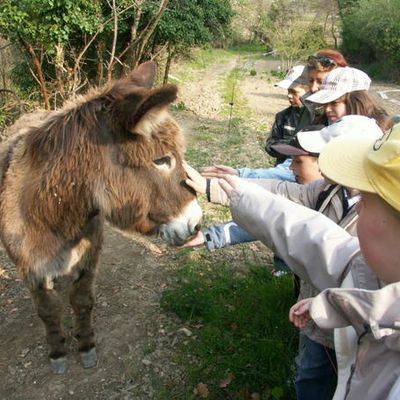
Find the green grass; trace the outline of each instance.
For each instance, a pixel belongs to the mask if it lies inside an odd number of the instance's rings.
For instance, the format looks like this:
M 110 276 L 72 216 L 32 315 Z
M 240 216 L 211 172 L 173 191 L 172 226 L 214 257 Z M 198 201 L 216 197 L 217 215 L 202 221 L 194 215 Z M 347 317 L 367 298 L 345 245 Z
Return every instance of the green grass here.
M 186 81 L 191 81 L 198 78 L 199 71 L 206 69 L 210 65 L 217 61 L 231 57 L 229 51 L 224 50 L 220 49 L 204 48 L 197 48 L 192 50 L 191 50 L 190 54 L 185 56 L 183 60 L 181 60 L 185 67 L 180 69 L 179 73 L 177 77 L 180 80 L 175 82 L 173 78 L 171 79 L 171 83 L 178 83 Z
M 262 399 L 290 399 L 294 398 L 292 365 L 297 348 L 297 333 L 288 321 L 287 315 L 289 307 L 293 302 L 293 289 L 291 276 L 273 277 L 266 266 L 248 265 L 248 273 L 234 273 L 234 269 L 226 263 L 215 264 L 212 260 L 201 258 L 196 261 L 190 260 L 182 266 L 177 275 L 179 283 L 175 289 L 164 292 L 161 302 L 163 308 L 178 315 L 186 326 L 194 333 L 184 348 L 184 352 L 195 358 L 195 363 L 187 366 L 187 389 L 170 388 L 165 398 L 174 399 L 194 399 L 193 389 L 200 382 L 207 384 L 209 392 L 208 399 L 220 399 L 243 398 L 252 393 L 260 394 Z M 221 387 L 220 383 L 229 376 L 231 380 L 226 387 Z
M 229 48 L 228 51 L 233 52 L 231 53 L 245 54 L 247 53 L 253 55 L 257 55 L 258 53 L 262 54 L 266 52 L 266 46 L 262 43 L 242 43 L 237 45 L 236 45 Z
M 243 77 L 246 72 L 243 68 L 234 68 L 227 77 L 222 83 L 221 88 L 222 97 L 224 101 L 224 114 L 228 116 L 233 116 L 236 118 L 243 118 L 251 112 L 247 105 L 244 97 L 240 91 L 239 82 Z
M 189 337 L 180 336 L 174 362 L 181 365 L 185 375 L 182 379 L 184 383 L 178 387 L 172 383 L 166 382 L 158 389 L 156 398 L 160 400 L 187 400 L 200 398 L 192 392 L 199 383 L 207 384 L 209 391 L 208 399 L 250 399 L 251 393 L 260 393 L 260 399 L 294 399 L 294 391 L 292 383 L 294 371 L 294 358 L 297 351 L 297 332 L 288 321 L 288 311 L 294 300 L 291 276 L 276 278 L 270 275 L 270 256 L 245 244 L 219 250 L 211 253 L 204 249 L 185 249 L 175 254 L 173 272 L 177 282 L 174 288 L 165 292 L 162 298 L 163 309 L 178 316 L 182 324 L 194 333 Z M 244 96 L 239 90 L 240 82 L 250 71 L 252 55 L 242 56 L 243 52 L 213 50 L 200 50 L 201 60 L 192 60 L 180 66 L 178 76 L 182 83 L 186 78 L 192 79 L 206 66 L 226 57 L 246 60 L 241 67 L 235 68 L 225 77 L 220 79 L 218 89 L 225 105 L 220 119 L 196 119 L 181 105 L 175 109 L 175 113 L 185 113 L 192 122 L 193 133 L 185 156 L 189 163 L 196 168 L 219 163 L 236 167 L 264 167 L 269 164 L 263 148 L 264 134 L 251 123 L 251 113 Z M 231 219 L 229 208 L 208 203 L 203 195 L 198 197 L 204 212 L 204 226 Z M 233 380 L 224 388 L 220 387 L 220 381 L 229 376 Z

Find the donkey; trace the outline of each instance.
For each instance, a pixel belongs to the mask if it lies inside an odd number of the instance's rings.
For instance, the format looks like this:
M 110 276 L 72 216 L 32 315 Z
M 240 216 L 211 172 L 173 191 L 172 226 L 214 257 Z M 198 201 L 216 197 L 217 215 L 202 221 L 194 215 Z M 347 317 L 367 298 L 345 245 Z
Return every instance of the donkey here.
M 0 149 L 0 237 L 19 274 L 29 289 L 38 314 L 45 326 L 51 367 L 54 373 L 64 373 L 67 367 L 65 339 L 62 327 L 62 300 L 53 286 L 54 279 L 67 274 L 72 274 L 69 298 L 75 317 L 75 332 L 83 368 L 93 367 L 97 362 L 91 314 L 94 303 L 94 279 L 102 242 L 104 221 L 108 221 L 119 230 L 143 233 L 159 232 L 171 244 L 180 245 L 198 230 L 201 212 L 193 191 L 184 183 L 186 176 L 183 167 L 184 142 L 182 133 L 168 111 L 170 103 L 176 99 L 178 89 L 171 84 L 152 90 L 157 68 L 152 61 L 141 65 L 128 76 L 100 90 L 95 90 L 59 111 L 40 116 L 41 121 L 18 129 Z

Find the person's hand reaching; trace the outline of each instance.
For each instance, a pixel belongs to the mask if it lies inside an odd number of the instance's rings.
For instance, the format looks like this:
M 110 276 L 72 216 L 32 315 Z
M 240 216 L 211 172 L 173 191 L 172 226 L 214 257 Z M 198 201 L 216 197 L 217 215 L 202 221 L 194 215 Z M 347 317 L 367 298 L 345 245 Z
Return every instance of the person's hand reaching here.
M 224 177 L 219 179 L 218 182 L 221 187 L 225 192 L 226 193 L 228 198 L 230 199 L 231 197 L 232 191 L 235 189 L 242 189 L 246 184 L 247 183 L 237 176 L 229 175 L 225 175 Z
M 184 244 L 181 246 L 179 246 L 179 248 L 194 247 L 200 246 L 204 244 L 205 242 L 204 234 L 200 231 L 198 231 L 197 234 Z
M 289 312 L 289 319 L 298 329 L 303 329 L 306 325 L 311 319 L 310 313 L 309 311 L 313 298 L 307 298 L 298 302 L 292 306 Z
M 204 194 L 206 193 L 206 178 L 203 177 L 199 172 L 184 161 L 183 166 L 188 176 L 188 177 L 185 181 L 185 183 L 196 191 L 197 193 Z
M 216 166 L 207 167 L 203 168 L 201 172 L 201 176 L 208 178 L 217 178 L 222 177 L 226 175 L 230 175 L 239 176 L 239 174 L 238 170 L 228 166 L 220 165 L 214 165 Z

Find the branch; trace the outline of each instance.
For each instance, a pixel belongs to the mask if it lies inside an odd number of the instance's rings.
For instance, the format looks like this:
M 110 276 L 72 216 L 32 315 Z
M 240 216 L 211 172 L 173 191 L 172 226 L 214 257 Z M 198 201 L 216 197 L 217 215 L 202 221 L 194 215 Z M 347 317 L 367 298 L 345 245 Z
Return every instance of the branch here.
M 31 45 L 25 41 L 22 37 L 18 37 L 20 43 L 30 55 L 35 66 L 37 70 L 38 77 L 41 90 L 46 110 L 50 110 L 51 109 L 45 81 L 43 74 L 42 66 L 40 61 Z
M 160 20 L 167 7 L 169 0 L 161 0 L 159 6 L 158 11 L 154 15 L 147 25 L 140 34 L 135 40 L 131 40 L 123 51 L 119 54 L 118 58 L 122 58 L 122 57 L 130 48 L 134 48 L 139 45 L 139 51 L 137 52 L 138 56 L 136 60 L 135 59 L 136 65 L 140 61 L 139 59 L 144 47 Z M 140 16 L 141 12 L 138 15 L 139 19 L 135 20 L 131 30 L 131 32 L 136 32 L 137 26 L 135 27 L 134 25 L 139 23 Z
M 75 63 L 73 70 L 74 77 L 74 81 L 73 88 L 76 88 L 77 84 L 76 79 L 76 73 L 79 68 L 79 65 L 84 55 L 90 46 L 97 37 L 103 30 L 106 25 L 114 19 L 114 16 L 113 16 L 100 25 L 95 33 L 86 45 L 82 50 L 78 56 Z M 134 2 L 133 4 L 125 8 L 119 12 L 117 14 L 118 17 L 136 5 Z
M 112 7 L 111 5 L 113 17 L 114 22 L 113 37 L 111 52 L 110 57 L 110 61 L 108 62 L 107 71 L 107 81 L 109 82 L 111 79 L 112 68 L 114 64 L 115 53 L 118 34 L 118 17 L 117 13 L 115 0 L 112 0 Z

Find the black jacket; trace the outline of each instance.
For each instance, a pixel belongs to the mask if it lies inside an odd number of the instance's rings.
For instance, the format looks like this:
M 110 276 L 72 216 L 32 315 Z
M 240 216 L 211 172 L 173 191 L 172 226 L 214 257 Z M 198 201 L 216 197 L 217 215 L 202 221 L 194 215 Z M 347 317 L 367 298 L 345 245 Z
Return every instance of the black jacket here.
M 285 143 L 286 144 L 290 142 L 294 135 L 298 124 L 301 111 L 304 107 L 297 107 L 289 106 L 289 107 L 277 113 L 275 117 L 275 121 L 272 127 L 271 134 L 267 137 L 265 149 L 267 153 L 271 156 L 276 158 L 276 165 L 283 162 L 289 157 L 278 153 L 271 148 L 272 145 Z

